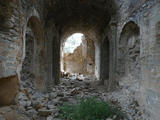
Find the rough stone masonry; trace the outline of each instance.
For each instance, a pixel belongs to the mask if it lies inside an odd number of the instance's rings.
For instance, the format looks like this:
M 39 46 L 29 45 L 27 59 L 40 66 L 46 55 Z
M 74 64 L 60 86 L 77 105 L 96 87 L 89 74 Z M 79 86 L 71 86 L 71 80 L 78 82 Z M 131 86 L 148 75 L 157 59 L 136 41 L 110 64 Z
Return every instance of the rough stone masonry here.
M 18 98 L 20 92 L 25 91 L 26 95 L 28 96 L 29 87 L 31 85 L 23 85 L 28 81 L 34 87 L 35 91 L 39 92 L 42 94 L 51 92 L 53 88 L 61 83 L 60 76 L 60 58 L 61 48 L 64 43 L 65 39 L 74 33 L 79 32 L 87 36 L 93 41 L 95 50 L 94 57 L 94 73 L 98 81 L 104 85 L 108 93 L 113 92 L 118 95 L 125 89 L 130 93 L 131 92 L 138 105 L 144 108 L 144 110 L 149 115 L 151 120 L 160 120 L 160 38 L 160 0 L 78 0 L 0 0 L 0 106 L 4 106 L 15 105 L 19 103 Z M 10 111 L 10 108 L 6 110 L 4 111 Z M 11 116 L 14 114 L 9 112 Z M 8 116 L 7 120 L 11 120 Z M 5 119 L 0 116 L 0 119 Z M 122 96 L 125 97 L 126 93 Z

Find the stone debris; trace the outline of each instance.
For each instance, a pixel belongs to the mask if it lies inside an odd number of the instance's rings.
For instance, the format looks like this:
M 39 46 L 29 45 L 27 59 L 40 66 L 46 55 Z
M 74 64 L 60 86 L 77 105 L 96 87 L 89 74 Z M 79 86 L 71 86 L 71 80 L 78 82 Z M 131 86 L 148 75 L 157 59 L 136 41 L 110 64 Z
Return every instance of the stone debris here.
M 22 84 L 21 89 L 22 89 L 18 96 L 17 100 L 19 104 L 15 107 L 17 107 L 18 115 L 27 117 L 26 118 L 25 120 L 29 119 L 30 120 L 59 120 L 61 119 L 57 118 L 59 111 L 58 106 L 69 102 L 74 104 L 78 102 L 75 99 L 75 97 L 79 98 L 96 97 L 104 101 L 107 101 L 111 103 L 111 105 L 115 106 L 115 105 L 119 106 L 118 108 L 125 112 L 128 118 L 128 119 L 125 120 L 149 120 L 144 117 L 144 114 L 143 109 L 141 110 L 137 102 L 132 95 L 133 93 L 129 90 L 132 88 L 124 88 L 120 90 L 112 92 L 106 92 L 106 88 L 105 87 L 98 84 L 98 81 L 94 81 L 90 78 L 87 78 L 78 76 L 74 77 L 73 76 L 69 77 L 61 78 L 61 84 L 60 84 L 56 86 L 48 93 L 41 93 L 37 91 L 36 92 L 35 86 L 31 85 L 29 86 L 25 85 L 30 81 L 25 82 L 25 80 Z M 0 111 L 0 120 L 5 120 L 4 113 L 4 111 L 14 111 L 9 107 L 7 108 L 1 108 Z M 117 120 L 117 116 L 112 117 L 114 118 L 106 118 L 106 120 Z M 26 95 L 24 91 L 24 90 L 28 91 Z

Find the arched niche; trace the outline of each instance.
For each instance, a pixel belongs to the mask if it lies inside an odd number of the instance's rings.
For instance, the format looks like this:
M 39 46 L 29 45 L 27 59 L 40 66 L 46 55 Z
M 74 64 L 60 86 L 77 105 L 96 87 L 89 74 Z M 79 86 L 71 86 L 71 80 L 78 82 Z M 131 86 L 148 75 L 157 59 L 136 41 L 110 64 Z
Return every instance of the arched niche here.
M 25 87 L 27 87 L 27 81 L 28 81 L 36 88 L 40 90 L 43 90 L 45 87 L 45 70 L 44 72 L 45 66 L 45 54 L 44 41 L 44 37 L 43 30 L 41 26 L 40 20 L 37 17 L 33 16 L 28 20 L 25 36 L 24 45 L 24 59 L 22 64 L 21 79 L 22 80 Z
M 120 76 L 126 76 L 133 73 L 134 75 L 138 75 L 140 71 L 140 37 L 139 39 L 140 34 L 140 30 L 137 24 L 132 21 L 129 21 L 123 28 L 120 37 L 118 49 L 118 71 L 117 71 Z

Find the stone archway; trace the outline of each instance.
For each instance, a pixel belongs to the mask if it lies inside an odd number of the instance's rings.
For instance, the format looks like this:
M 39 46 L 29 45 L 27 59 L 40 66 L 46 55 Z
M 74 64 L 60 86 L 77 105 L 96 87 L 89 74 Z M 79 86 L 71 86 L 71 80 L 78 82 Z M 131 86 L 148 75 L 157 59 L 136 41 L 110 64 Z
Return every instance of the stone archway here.
M 84 34 L 80 33 L 75 33 L 68 37 L 67 39 L 63 40 L 63 42 L 61 46 L 61 71 L 64 71 L 70 73 L 78 73 L 86 75 L 93 75 L 94 77 L 95 69 L 95 50 L 94 41 L 88 36 Z M 69 52 L 68 50 L 71 46 L 68 45 L 69 48 L 66 48 L 66 43 L 71 44 L 73 48 L 75 43 L 75 48 L 76 47 L 73 52 Z M 78 35 L 82 35 L 81 40 L 78 38 L 79 40 L 77 41 L 78 43 L 76 43 L 77 37 L 76 39 L 77 34 Z M 76 46 L 76 44 L 78 44 L 78 46 Z
M 35 45 L 34 47 L 35 43 L 35 38 L 33 33 L 30 27 L 28 25 L 27 28 L 25 38 L 26 39 L 25 42 L 25 58 L 22 65 L 21 76 L 21 80 L 26 82 L 29 83 L 26 81 L 32 82 L 34 81 L 35 82 L 34 78 L 35 80 L 34 67 L 35 67 L 34 64 L 35 60 L 34 62 L 35 57 L 34 59 L 35 55 L 34 56 L 35 52 L 34 54 L 35 50 Z M 35 84 L 34 82 L 32 85 Z M 23 81 L 22 84 L 24 83 Z
M 29 81 L 31 85 L 35 85 L 33 86 L 42 91 L 45 87 L 45 72 L 43 72 L 45 69 L 45 61 L 44 57 L 45 57 L 44 39 L 43 30 L 41 26 L 40 22 L 38 18 L 34 16 L 32 16 L 28 21 L 25 38 L 24 45 L 25 50 L 23 54 L 24 54 L 25 57 L 23 62 L 21 74 L 21 80 L 26 82 L 24 82 L 24 84 L 28 84 L 27 81 Z
M 124 27 L 121 33 L 120 37 L 118 51 L 119 49 L 118 58 L 118 72 L 120 76 L 129 76 L 127 75 L 132 74 L 133 76 L 138 75 L 135 77 L 139 77 L 140 67 L 140 37 L 139 39 L 140 31 L 138 25 L 131 21 L 124 26 Z
M 18 61 L 21 56 L 22 55 L 17 52 L 19 52 L 19 48 L 20 42 L 17 42 L 17 40 L 19 37 L 20 36 L 18 30 L 19 32 L 19 28 L 17 28 L 16 27 L 17 24 L 15 23 L 17 22 L 14 18 L 16 17 L 13 14 L 13 8 L 11 7 L 11 3 L 14 7 L 15 3 L 15 1 L 2 0 L 0 2 L 0 107 L 3 106 L 14 104 L 15 104 L 15 99 L 19 91 L 19 81 L 18 76 L 16 71 L 19 61 Z M 14 32 L 14 37 L 12 36 L 10 36 L 11 31 Z M 14 21 L 13 26 L 10 24 L 12 19 Z M 16 29 L 15 31 L 15 27 Z M 16 40 L 16 43 L 15 41 Z

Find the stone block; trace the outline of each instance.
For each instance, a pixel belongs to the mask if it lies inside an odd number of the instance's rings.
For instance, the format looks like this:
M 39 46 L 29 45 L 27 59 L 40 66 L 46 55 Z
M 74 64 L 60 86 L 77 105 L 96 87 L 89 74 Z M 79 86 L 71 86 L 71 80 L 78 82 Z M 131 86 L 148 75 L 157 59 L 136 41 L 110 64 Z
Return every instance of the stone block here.
M 18 76 L 16 74 L 15 76 L 11 76 L 6 78 L 1 78 L 0 81 L 0 106 L 8 105 L 12 104 L 17 94 L 18 94 L 19 84 Z

